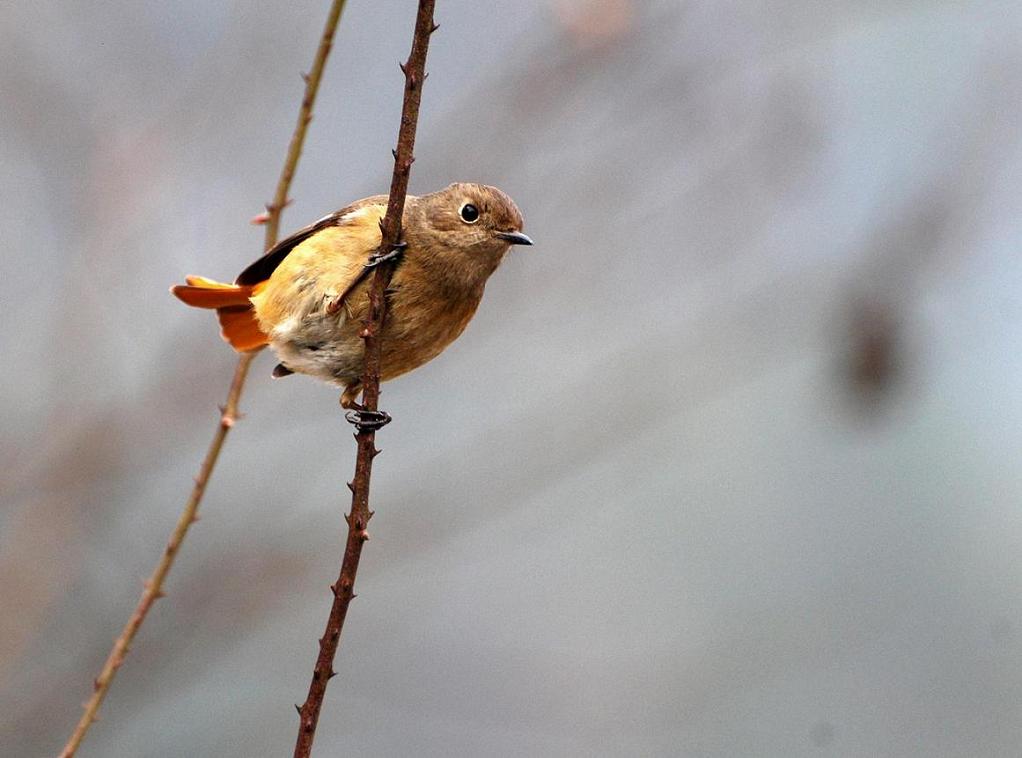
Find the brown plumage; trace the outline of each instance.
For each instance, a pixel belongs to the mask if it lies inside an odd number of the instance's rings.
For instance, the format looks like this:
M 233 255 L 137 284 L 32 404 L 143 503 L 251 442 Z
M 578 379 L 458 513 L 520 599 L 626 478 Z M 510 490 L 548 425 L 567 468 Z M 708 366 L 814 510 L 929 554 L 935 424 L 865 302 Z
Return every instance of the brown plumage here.
M 379 223 L 386 211 L 387 195 L 363 199 L 288 237 L 243 271 L 233 285 L 193 276 L 186 277 L 187 284 L 173 287 L 172 292 L 188 305 L 217 309 L 224 338 L 239 352 L 271 345 L 281 362 L 273 374 L 305 373 L 345 387 L 341 404 L 351 408 L 360 389 L 364 346 L 359 334 L 368 308 L 366 262 L 380 245 Z M 389 380 L 433 359 L 461 334 L 478 307 L 486 282 L 512 244 L 532 244 L 522 232 L 522 216 L 513 201 L 500 190 L 485 185 L 460 183 L 428 195 L 407 197 L 402 224 L 404 250 L 387 293 L 388 311 L 382 335 L 381 380 Z

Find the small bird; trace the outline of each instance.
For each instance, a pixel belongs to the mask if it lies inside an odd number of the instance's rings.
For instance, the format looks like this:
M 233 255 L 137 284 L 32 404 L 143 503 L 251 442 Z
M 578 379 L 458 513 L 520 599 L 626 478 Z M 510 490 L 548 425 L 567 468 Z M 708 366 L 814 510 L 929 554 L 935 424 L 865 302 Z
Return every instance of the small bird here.
M 273 371 L 275 378 L 301 372 L 343 387 L 341 406 L 357 409 L 363 369 L 364 346 L 360 333 L 369 308 L 367 265 L 381 244 L 380 222 L 386 211 L 387 195 L 376 195 L 356 202 L 285 238 L 228 284 L 197 276 L 186 276 L 186 284 L 173 286 L 170 291 L 188 305 L 217 310 L 223 338 L 239 352 L 258 350 L 269 344 L 280 361 Z M 465 328 L 479 305 L 486 283 L 512 245 L 533 245 L 532 240 L 522 232 L 523 218 L 514 201 L 499 189 L 481 184 L 455 183 L 440 191 L 421 196 L 407 196 L 402 221 L 403 246 L 387 294 L 387 314 L 382 333 L 381 380 L 388 380 L 417 368 L 441 353 Z

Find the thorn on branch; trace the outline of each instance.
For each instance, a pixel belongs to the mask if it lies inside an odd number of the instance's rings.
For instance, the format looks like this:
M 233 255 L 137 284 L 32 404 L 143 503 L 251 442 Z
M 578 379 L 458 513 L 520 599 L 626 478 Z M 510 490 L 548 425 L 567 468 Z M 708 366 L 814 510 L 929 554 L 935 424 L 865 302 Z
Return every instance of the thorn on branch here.
M 300 717 L 302 716 L 302 712 L 301 708 L 298 704 L 294 704 L 294 706 L 296 710 Z
M 243 414 L 235 412 L 231 413 L 225 405 L 218 405 L 221 415 L 220 425 L 228 429 L 233 427 L 237 420 L 243 418 Z
M 154 589 L 154 583 L 148 579 L 143 581 L 145 591 L 151 595 L 154 600 L 160 599 L 166 597 L 166 593 L 161 589 L 158 588 Z
M 401 62 L 399 62 L 399 67 L 403 74 L 408 75 L 407 67 L 407 63 Z
M 293 202 L 293 198 L 286 198 L 282 203 L 278 205 L 273 202 L 266 203 L 264 207 L 268 213 L 272 214 L 281 212 L 285 208 Z
M 431 28 L 429 33 L 432 34 L 436 32 L 440 27 L 439 23 L 434 23 Z

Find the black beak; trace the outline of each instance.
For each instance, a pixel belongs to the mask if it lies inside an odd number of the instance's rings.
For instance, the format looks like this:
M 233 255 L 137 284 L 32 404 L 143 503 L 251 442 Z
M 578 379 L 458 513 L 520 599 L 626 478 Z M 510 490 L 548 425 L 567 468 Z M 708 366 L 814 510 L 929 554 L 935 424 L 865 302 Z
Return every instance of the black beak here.
M 496 232 L 497 237 L 507 241 L 513 245 L 533 245 L 533 241 L 526 234 L 519 232 Z

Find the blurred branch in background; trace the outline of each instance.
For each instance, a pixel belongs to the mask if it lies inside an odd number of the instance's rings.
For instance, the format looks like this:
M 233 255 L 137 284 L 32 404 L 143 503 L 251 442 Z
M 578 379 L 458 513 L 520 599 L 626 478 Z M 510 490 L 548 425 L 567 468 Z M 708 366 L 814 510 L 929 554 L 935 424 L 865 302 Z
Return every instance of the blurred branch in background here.
M 99 675 L 94 681 L 93 693 L 84 706 L 83 714 L 61 754 L 62 758 L 69 758 L 74 755 L 91 726 L 119 668 L 122 664 L 138 631 L 155 601 L 164 595 L 163 584 L 191 524 L 198 520 L 198 509 L 228 433 L 238 418 L 238 406 L 250 365 L 258 351 L 240 353 L 228 394 L 212 442 L 202 463 L 191 493 L 160 559 L 154 571 L 144 584 L 144 590 L 134 611 L 117 639 Z M 302 149 L 325 64 L 331 49 L 334 35 L 346 0 L 333 0 L 310 73 L 304 76 L 306 84 L 297 122 L 292 136 L 273 200 L 267 207 L 265 245 L 267 250 L 275 244 L 282 210 L 287 205 L 287 196 Z
M 355 476 L 349 487 L 352 493 L 351 511 L 347 516 L 348 534 L 339 577 L 332 587 L 334 597 L 305 703 L 298 710 L 300 722 L 294 758 L 306 758 L 310 755 L 327 683 L 335 673 L 332 666 L 351 599 L 363 545 L 368 539 L 367 525 L 373 514 L 369 509 L 369 492 L 373 459 L 380 451 L 375 448 L 375 431 L 390 419 L 378 411 L 381 353 L 382 343 L 380 335 L 386 314 L 385 292 L 393 275 L 394 261 L 388 260 L 378 265 L 369 287 L 369 310 L 362 335 L 365 341 L 362 410 L 350 412 L 346 418 L 356 425 L 357 454 Z M 381 224 L 381 240 L 376 259 L 382 259 L 402 247 L 402 220 L 411 166 L 414 160 L 414 146 L 422 87 L 425 80 L 425 62 L 431 34 L 438 28 L 433 21 L 434 0 L 420 0 L 411 48 L 407 62 L 400 66 L 405 78 L 402 112 L 387 210 Z
M 303 146 L 308 125 L 312 118 L 312 109 L 327 58 L 330 52 L 335 31 L 346 0 L 333 0 L 311 71 L 302 77 L 306 80 L 306 86 L 296 125 L 289 145 L 288 152 L 277 186 L 273 200 L 267 206 L 265 244 L 267 252 L 276 243 L 279 231 L 279 224 L 282 212 L 289 202 L 288 193 Z

